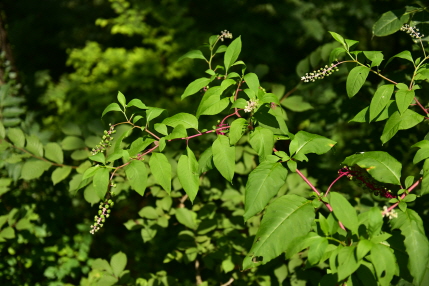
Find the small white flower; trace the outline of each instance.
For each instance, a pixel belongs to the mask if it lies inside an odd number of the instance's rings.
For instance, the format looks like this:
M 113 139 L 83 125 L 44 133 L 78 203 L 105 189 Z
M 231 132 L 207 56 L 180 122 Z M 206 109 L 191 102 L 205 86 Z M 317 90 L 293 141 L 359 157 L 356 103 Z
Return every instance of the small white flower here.
M 404 31 L 409 34 L 412 38 L 419 39 L 424 37 L 424 35 L 420 34 L 419 29 L 418 30 L 416 26 L 413 27 L 407 24 L 403 25 L 400 30 L 403 31 Z
M 249 100 L 251 101 L 247 101 L 247 105 L 245 106 L 244 111 L 247 113 L 251 112 L 255 109 L 256 109 L 258 104 L 258 100 L 252 101 L 254 100 Z
M 388 206 L 384 206 L 383 209 L 383 213 L 382 211 L 383 216 L 385 216 L 389 218 L 390 220 L 394 218 L 397 218 L 398 217 L 398 213 L 393 209 L 391 211 L 387 212 L 386 212 L 388 208 L 386 207 Z

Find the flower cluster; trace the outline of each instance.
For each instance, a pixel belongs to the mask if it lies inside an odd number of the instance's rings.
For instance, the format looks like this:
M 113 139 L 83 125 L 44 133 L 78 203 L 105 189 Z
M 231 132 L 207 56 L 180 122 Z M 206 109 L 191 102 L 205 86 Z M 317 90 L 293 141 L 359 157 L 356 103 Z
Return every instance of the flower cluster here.
M 257 108 L 258 104 L 258 99 L 254 100 L 247 101 L 247 105 L 245 106 L 244 111 L 247 113 L 251 112 Z
M 386 198 L 396 198 L 397 196 L 390 191 L 384 184 L 379 182 L 375 180 L 368 174 L 366 170 L 361 168 L 357 166 L 349 167 L 345 166 L 337 172 L 342 176 L 346 175 L 350 180 L 357 179 L 358 184 L 362 187 L 368 190 L 372 193 L 377 196 L 379 195 Z
M 408 34 L 413 38 L 418 39 L 422 38 L 425 36 L 422 34 L 420 34 L 419 29 L 415 26 L 413 27 L 407 24 L 403 25 L 400 30 L 403 31 L 404 31 Z
M 223 31 L 221 31 L 220 40 L 223 41 L 227 38 L 232 39 L 233 35 L 232 37 L 232 33 L 228 32 L 230 31 L 225 30 Z
M 110 125 L 109 131 L 105 130 L 101 142 L 92 149 L 92 155 L 96 155 L 98 153 L 103 152 L 107 149 L 106 148 L 111 146 L 112 144 L 113 137 L 111 135 L 117 132 L 114 130 L 114 126 Z
M 91 225 L 91 228 L 90 233 L 93 234 L 99 230 L 103 225 L 105 221 L 105 219 L 109 217 L 110 215 L 111 209 L 110 209 L 114 204 L 114 202 L 110 199 L 108 200 L 100 203 L 99 208 L 98 215 L 95 216 L 94 221 L 95 221 L 93 225 Z
M 301 81 L 302 80 L 305 82 L 313 82 L 318 79 L 322 79 L 325 77 L 330 75 L 334 72 L 339 70 L 337 66 L 338 65 L 336 65 L 332 63 L 330 67 L 327 64 L 325 67 L 318 70 L 310 73 L 306 73 L 306 75 L 301 77 Z
M 397 212 L 393 209 L 389 211 L 387 211 L 388 209 L 388 207 L 386 206 L 383 207 L 383 213 L 382 211 L 383 216 L 388 217 L 390 220 L 394 218 L 397 218 L 398 216 Z

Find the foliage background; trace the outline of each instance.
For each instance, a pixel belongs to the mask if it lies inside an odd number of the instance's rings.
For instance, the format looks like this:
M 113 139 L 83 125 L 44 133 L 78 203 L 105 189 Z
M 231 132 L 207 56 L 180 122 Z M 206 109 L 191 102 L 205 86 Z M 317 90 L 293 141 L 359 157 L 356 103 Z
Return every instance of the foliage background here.
M 243 45 L 241 58 L 263 81 L 262 85 L 288 96 L 299 95 L 310 105 L 298 104 L 288 112 L 288 126 L 291 132 L 302 130 L 321 134 L 338 142 L 335 151 L 315 159 L 300 168 L 306 169 L 310 177 L 317 178 L 317 188 L 325 189 L 335 177 L 343 158 L 356 152 L 376 150 L 382 147 L 378 137 L 382 126 L 347 123 L 350 119 L 370 101 L 370 97 L 349 100 L 345 94 L 346 70 L 315 84 L 301 85 L 300 76 L 324 63 L 319 53 L 327 43 L 334 47 L 328 31 L 334 31 L 351 39 L 360 40 L 360 50 L 383 50 L 386 55 L 393 55 L 409 47 L 409 40 L 406 34 L 380 38 L 372 37 L 372 25 L 384 11 L 403 8 L 410 1 L 208 1 L 172 0 L 158 1 L 92 0 L 66 0 L 56 1 L 4 0 L 0 5 L 0 12 L 13 54 L 8 70 L 3 64 L 3 71 L 16 72 L 19 85 L 13 97 L 26 99 L 21 104 L 21 126 L 30 134 L 38 136 L 44 142 L 61 142 L 65 135 L 78 134 L 85 138 L 100 135 L 109 122 L 98 119 L 106 105 L 114 100 L 119 89 L 128 98 L 140 98 L 148 105 L 166 108 L 172 113 L 197 109 L 191 100 L 180 101 L 179 97 L 189 82 L 200 76 L 206 67 L 197 62 L 188 60 L 176 62 L 180 56 L 205 42 L 208 36 L 227 29 L 235 36 L 242 35 Z M 13 177 L 12 163 L 2 156 L 2 177 L 14 178 L 9 191 L 0 192 L 0 215 L 6 215 L 15 209 L 30 222 L 14 237 L 0 242 L 0 285 L 61 285 L 65 283 L 90 285 L 92 260 L 100 258 L 109 260 L 119 250 L 126 254 L 131 277 L 137 278 L 164 270 L 173 280 L 181 281 L 178 286 L 197 282 L 195 264 L 179 262 L 163 263 L 164 258 L 177 244 L 176 238 L 183 226 L 171 220 L 169 228 L 160 229 L 155 239 L 144 243 L 140 231 L 129 231 L 123 226 L 127 221 L 137 219 L 137 215 L 144 206 L 154 206 L 160 198 L 150 195 L 140 196 L 134 192 L 122 193 L 106 226 L 94 237 L 87 230 L 95 211 L 82 192 L 70 195 L 68 180 L 53 186 L 48 172 L 38 180 L 24 180 Z M 231 253 L 234 273 L 239 273 L 240 252 L 231 249 L 250 248 L 252 232 L 241 235 L 243 225 L 233 213 L 242 207 L 239 191 L 228 197 L 225 185 L 215 184 L 217 174 L 210 174 L 211 185 L 221 191 L 220 198 L 211 200 L 221 215 L 233 221 L 237 232 L 222 234 L 231 241 L 221 248 L 223 241 L 212 242 L 220 249 L 216 255 Z M 284 270 L 284 260 L 277 259 L 251 275 L 247 273 L 235 274 L 242 285 L 267 285 L 264 281 L 271 278 L 273 284 L 288 283 L 281 275 L 288 273 L 301 283 L 309 278 L 294 270 L 293 260 L 286 261 L 289 271 Z M 392 155 L 410 163 L 412 154 L 408 147 L 423 137 L 403 130 L 398 140 L 383 147 Z M 345 182 L 338 189 L 350 195 L 353 204 L 365 209 L 373 204 L 356 185 Z M 200 276 L 211 283 L 225 283 L 232 274 L 220 269 L 202 269 Z M 290 177 L 283 190 L 305 194 L 308 190 L 305 185 Z M 422 199 L 415 207 L 427 223 L 426 204 Z M 67 152 L 65 163 L 76 166 L 81 163 Z M 418 174 L 418 170 L 409 164 L 403 172 Z M 369 91 L 379 83 L 375 80 L 364 88 Z M 173 205 L 181 204 L 180 197 L 174 199 Z M 391 71 L 396 71 L 399 65 L 391 64 Z M 208 192 L 204 198 L 208 203 L 211 196 Z M 9 74 L 9 81 L 13 82 L 13 74 Z M 422 126 L 422 136 L 428 131 Z M 208 121 L 207 126 L 216 122 Z

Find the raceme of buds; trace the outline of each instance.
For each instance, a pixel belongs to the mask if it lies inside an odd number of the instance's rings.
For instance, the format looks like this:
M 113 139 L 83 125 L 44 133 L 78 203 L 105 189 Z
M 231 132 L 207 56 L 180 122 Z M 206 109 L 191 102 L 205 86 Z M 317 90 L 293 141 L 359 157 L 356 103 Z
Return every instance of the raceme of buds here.
M 424 37 L 424 35 L 421 35 L 419 31 L 420 30 L 416 28 L 416 26 L 413 27 L 407 24 L 403 25 L 400 30 L 403 31 L 404 31 L 412 37 L 412 38 L 419 39 Z
M 332 63 L 330 67 L 329 67 L 326 65 L 325 67 L 318 70 L 310 73 L 306 73 L 306 75 L 301 77 L 301 80 L 305 82 L 313 82 L 318 79 L 322 79 L 325 77 L 330 75 L 334 72 L 339 70 L 336 65 Z
M 397 218 L 398 216 L 397 212 L 393 209 L 388 212 L 386 212 L 388 208 L 386 207 L 388 206 L 384 206 L 383 209 L 383 213 L 382 211 L 383 216 L 388 217 L 390 220 L 394 218 Z
M 386 198 L 394 198 L 398 197 L 389 190 L 381 183 L 375 180 L 368 174 L 366 170 L 361 168 L 357 166 L 349 167 L 345 166 L 337 172 L 341 175 L 346 175 L 350 180 L 357 179 L 360 186 L 368 190 L 372 193 L 377 196 L 379 195 Z
M 251 112 L 257 108 L 258 104 L 258 100 L 257 98 L 254 102 L 253 100 L 247 101 L 247 105 L 245 106 L 244 111 L 247 113 Z
M 107 219 L 110 215 L 111 209 L 110 209 L 114 204 L 114 203 L 111 199 L 107 199 L 109 200 L 100 203 L 99 208 L 98 214 L 94 218 L 94 223 L 91 227 L 90 233 L 93 234 L 99 230 L 104 224 L 106 217 Z
M 92 155 L 96 155 L 98 153 L 103 152 L 107 149 L 105 148 L 112 146 L 112 142 L 113 138 L 111 135 L 117 132 L 114 129 L 114 125 L 113 127 L 110 123 L 110 127 L 108 131 L 106 129 L 104 132 L 104 136 L 103 134 L 102 139 L 99 144 L 95 146 L 96 147 L 92 149 Z
M 232 37 L 232 33 L 228 32 L 230 31 L 225 30 L 223 31 L 221 31 L 220 40 L 223 41 L 227 38 L 232 39 L 233 35 Z

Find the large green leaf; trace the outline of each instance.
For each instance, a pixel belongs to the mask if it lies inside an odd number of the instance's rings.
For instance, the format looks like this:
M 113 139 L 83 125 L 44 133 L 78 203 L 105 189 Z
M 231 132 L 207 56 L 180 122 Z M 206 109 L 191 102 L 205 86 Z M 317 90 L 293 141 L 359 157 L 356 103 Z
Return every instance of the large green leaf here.
M 138 153 L 142 151 L 148 146 L 154 142 L 155 140 L 151 138 L 139 138 L 132 142 L 128 151 L 130 156 L 132 157 L 137 155 Z
M 395 273 L 396 269 L 395 267 L 396 261 L 394 254 L 388 246 L 381 244 L 374 244 L 371 249 L 371 253 L 370 255 L 371 261 L 376 271 L 377 278 L 381 286 L 389 286 L 392 279 Z
M 255 95 L 258 95 L 258 93 L 260 85 L 258 77 L 255 73 L 249 73 L 244 76 L 244 80 L 247 85 L 249 88 L 249 89 L 253 91 Z
M 66 178 L 67 178 L 71 171 L 71 167 L 69 166 L 65 166 L 61 167 L 57 167 L 53 172 L 51 178 L 53 182 L 54 186 L 55 185 Z
M 329 198 L 329 202 L 332 207 L 334 213 L 337 218 L 346 228 L 350 229 L 353 233 L 357 234 L 358 226 L 358 218 L 356 213 L 356 209 L 352 207 L 350 203 L 345 199 L 343 195 L 335 192 L 331 192 Z
M 247 120 L 243 118 L 237 118 L 231 123 L 229 131 L 229 137 L 230 143 L 231 145 L 235 145 L 241 138 L 248 124 Z
M 400 180 L 402 164 L 387 153 L 382 151 L 371 151 L 369 152 L 364 152 L 347 157 L 342 163 L 349 166 L 357 165 L 362 168 L 366 170 L 374 179 L 380 182 L 393 184 L 400 185 Z
M 252 147 L 258 154 L 261 162 L 266 159 L 265 158 L 265 157 L 271 154 L 272 154 L 274 145 L 274 135 L 272 131 L 268 129 L 260 127 L 256 127 L 256 128 L 253 133 L 251 133 L 249 140 L 249 142 Z
M 344 247 L 339 250 L 337 258 L 338 263 L 337 268 L 338 281 L 344 280 L 344 279 L 348 277 L 352 274 L 357 270 L 359 266 L 359 262 L 358 262 L 355 254 L 356 250 L 356 246 L 354 245 L 352 246 Z
M 358 66 L 352 69 L 347 77 L 346 86 L 347 93 L 349 97 L 350 98 L 357 94 L 365 82 L 370 70 L 368 67 Z
M 194 212 L 186 208 L 177 208 L 175 213 L 176 217 L 179 222 L 180 223 L 191 229 L 196 230 L 198 225 L 197 224 L 197 214 Z
M 112 103 L 110 104 L 106 107 L 102 113 L 101 119 L 105 114 L 112 111 L 122 111 L 120 107 L 117 103 Z
M 208 85 L 211 81 L 211 79 L 209 78 L 199 78 L 190 83 L 185 90 L 181 97 L 182 100 L 187 97 L 196 93 L 200 90 Z
M 407 50 L 405 50 L 393 56 L 387 61 L 386 66 L 395 58 L 401 58 L 411 62 L 412 64 L 414 61 L 412 57 L 411 52 Z
M 378 66 L 379 66 L 382 61 L 383 61 L 384 57 L 384 56 L 381 51 L 363 51 L 364 55 L 371 61 L 371 67 Z
M 415 96 L 415 94 L 413 90 L 398 90 L 395 95 L 397 107 L 398 107 L 398 111 L 402 114 L 406 111 L 413 100 Z
M 150 168 L 152 173 L 156 180 L 163 188 L 169 195 L 171 191 L 171 165 L 168 160 L 166 156 L 162 153 L 152 153 L 149 163 Z
M 229 104 L 229 98 L 220 98 L 225 88 L 220 86 L 215 86 L 208 89 L 201 100 L 200 104 L 197 110 L 196 116 L 197 118 L 202 115 L 214 115 L 219 113 L 223 111 Z
M 319 155 L 323 154 L 329 151 L 336 143 L 336 142 L 325 137 L 316 134 L 312 134 L 304 131 L 299 131 L 291 142 L 289 146 L 290 155 L 294 154 L 299 155 L 297 154 L 302 154 L 302 155 L 310 153 L 315 153 Z
M 103 201 L 104 197 L 108 190 L 109 180 L 109 170 L 106 168 L 98 168 L 95 173 L 93 180 L 93 186 L 99 198 Z
M 38 178 L 47 170 L 48 170 L 51 165 L 50 163 L 44 161 L 38 160 L 29 160 L 24 163 L 24 164 L 21 171 L 21 178 L 25 180 L 30 180 Z
M 56 163 L 62 164 L 64 159 L 63 158 L 63 152 L 59 144 L 52 142 L 47 144 L 46 144 L 44 148 L 45 150 L 45 157 L 50 160 Z
M 198 162 L 199 166 L 198 170 L 198 174 L 202 174 L 212 169 L 213 169 L 213 155 L 212 148 L 211 146 L 208 148 L 201 154 Z
M 43 146 L 38 137 L 34 135 L 28 136 L 27 134 L 26 138 L 27 143 L 25 148 L 31 153 L 37 156 L 42 157 L 43 157 L 43 150 L 44 152 Z
M 240 36 L 233 41 L 231 43 L 228 47 L 225 53 L 224 58 L 224 62 L 225 70 L 227 73 L 229 69 L 234 63 L 238 58 L 239 54 L 240 54 L 242 45 L 241 38 Z
M 61 145 L 63 150 L 74 150 L 87 147 L 86 146 L 84 140 L 81 139 L 81 138 L 74 136 L 67 136 L 62 140 Z
M 262 211 L 271 199 L 276 195 L 280 188 L 285 182 L 287 174 L 287 169 L 282 166 L 277 156 L 271 155 L 249 174 L 245 192 L 245 207 L 244 220 L 246 221 L 258 212 Z
M 392 34 L 396 32 L 401 28 L 403 24 L 407 22 L 410 16 L 409 14 L 404 14 L 406 10 L 396 10 L 394 11 L 389 11 L 383 14 L 376 22 L 373 27 L 373 34 L 379 37 L 386 36 Z
M 370 121 L 374 120 L 387 105 L 389 102 L 394 90 L 394 86 L 393 84 L 389 84 L 387 85 L 383 85 L 378 88 L 373 97 L 369 108 L 370 112 L 369 117 L 369 121 Z
M 131 186 L 134 190 L 142 196 L 143 196 L 147 185 L 147 178 L 148 176 L 145 164 L 141 161 L 137 160 L 132 160 L 125 168 L 125 172 Z
M 165 110 L 165 109 L 154 107 L 149 107 L 146 111 L 146 119 L 147 123 L 148 123 L 155 118 L 161 115 Z
M 212 143 L 213 161 L 215 166 L 224 178 L 230 182 L 231 182 L 234 175 L 235 163 L 235 146 L 230 146 L 229 138 L 224 135 L 218 135 L 217 139 Z
M 294 246 L 294 244 L 298 243 L 307 235 L 310 230 L 315 217 L 314 210 L 311 201 L 296 195 L 286 195 L 277 199 L 268 206 L 265 214 L 262 220 L 251 249 L 243 262 L 243 269 L 248 269 L 256 266 L 260 264 L 265 264 Z
M 399 130 L 403 130 L 411 128 L 423 121 L 425 117 L 409 109 L 407 109 L 402 115 L 396 110 L 389 118 L 383 130 L 381 138 L 382 143 L 385 143 L 391 139 Z
M 429 194 L 429 159 L 426 159 L 423 166 L 423 177 L 421 191 L 421 195 Z
M 179 58 L 177 61 L 178 62 L 186 58 L 193 59 L 202 59 L 206 61 L 207 61 L 203 54 L 200 50 L 191 50 Z
M 175 127 L 180 124 L 182 124 L 186 129 L 191 128 L 198 129 L 198 120 L 194 115 L 187 113 L 179 113 L 175 115 L 164 119 L 162 123 L 166 124 L 168 126 Z
M 294 96 L 290 96 L 284 99 L 281 103 L 283 106 L 293 111 L 297 112 L 301 112 L 309 110 L 313 108 L 309 102 L 304 101 L 303 97 L 298 95 L 292 95 Z
M 23 132 L 20 128 L 9 128 L 7 131 L 7 135 L 8 137 L 16 147 L 23 148 L 25 144 L 25 136 Z
M 199 166 L 194 154 L 191 149 L 187 146 L 187 155 L 183 154 L 179 159 L 177 168 L 177 172 L 179 180 L 183 188 L 188 195 L 191 201 L 193 202 L 198 192 L 199 186 L 199 176 L 198 172 Z
M 118 278 L 120 277 L 120 275 L 124 270 L 126 266 L 127 262 L 127 257 L 123 252 L 119 252 L 115 254 L 114 254 L 111 259 L 110 262 L 111 267 L 113 271 L 114 276 Z

